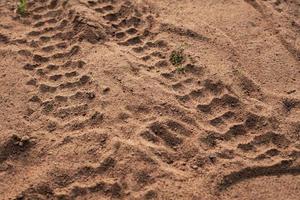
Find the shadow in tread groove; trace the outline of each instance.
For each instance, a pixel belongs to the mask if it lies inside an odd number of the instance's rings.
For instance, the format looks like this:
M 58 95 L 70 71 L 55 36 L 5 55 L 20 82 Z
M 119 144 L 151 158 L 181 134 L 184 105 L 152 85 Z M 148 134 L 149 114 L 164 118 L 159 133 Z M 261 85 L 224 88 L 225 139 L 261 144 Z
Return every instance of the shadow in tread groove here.
M 219 191 L 223 191 L 228 188 L 238 183 L 246 180 L 263 176 L 270 176 L 291 175 L 300 175 L 300 166 L 291 166 L 293 162 L 289 160 L 285 160 L 278 164 L 272 165 L 274 166 L 262 167 L 248 167 L 243 169 L 239 171 L 233 172 L 228 175 L 224 176 L 221 182 L 218 186 Z

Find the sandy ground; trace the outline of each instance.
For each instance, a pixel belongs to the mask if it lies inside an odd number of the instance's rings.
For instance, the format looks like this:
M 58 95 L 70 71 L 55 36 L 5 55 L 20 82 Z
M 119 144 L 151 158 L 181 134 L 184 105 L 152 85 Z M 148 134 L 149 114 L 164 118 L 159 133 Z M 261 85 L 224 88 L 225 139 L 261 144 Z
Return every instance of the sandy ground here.
M 120 199 L 207 200 L 251 199 L 260 200 L 274 199 L 281 200 L 297 200 L 300 195 L 300 0 L 111 0 L 28 0 L 27 12 L 23 17 L 16 13 L 16 0 L 0 0 L 0 11 L 0 196 L 1 200 L 73 199 L 84 200 Z M 184 59 L 174 64 L 174 54 Z

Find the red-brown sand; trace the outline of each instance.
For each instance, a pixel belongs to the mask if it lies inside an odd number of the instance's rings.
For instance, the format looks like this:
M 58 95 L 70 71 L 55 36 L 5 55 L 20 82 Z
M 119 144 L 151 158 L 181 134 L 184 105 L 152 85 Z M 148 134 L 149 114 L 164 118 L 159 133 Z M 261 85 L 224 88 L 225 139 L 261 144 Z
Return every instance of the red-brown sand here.
M 300 0 L 28 0 L 26 11 L 23 15 L 17 13 L 17 0 L 0 0 L 0 200 L 95 200 L 118 199 L 140 200 L 145 199 L 174 200 L 300 200 Z

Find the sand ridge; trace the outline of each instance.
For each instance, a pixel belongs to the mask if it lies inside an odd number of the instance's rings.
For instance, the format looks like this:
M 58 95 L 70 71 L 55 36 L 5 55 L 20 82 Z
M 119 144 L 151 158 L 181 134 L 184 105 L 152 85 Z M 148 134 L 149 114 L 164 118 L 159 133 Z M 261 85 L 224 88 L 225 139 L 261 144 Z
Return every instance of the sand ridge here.
M 0 10 L 4 20 L 0 27 L 0 55 L 1 93 L 0 176 L 0 199 L 203 199 L 274 199 L 295 199 L 299 193 L 297 185 L 300 175 L 299 155 L 300 113 L 299 79 L 300 75 L 298 22 L 300 5 L 296 1 L 264 1 L 258 0 L 207 2 L 187 0 L 180 1 L 164 0 L 159 3 L 151 0 L 39 0 L 29 2 L 26 16 L 16 14 L 16 1 L 0 2 Z M 176 67 L 169 58 L 179 49 L 183 49 L 184 61 Z M 231 18 L 234 14 L 243 16 L 238 20 L 228 19 L 222 22 L 218 15 Z M 228 22 L 232 23 L 231 30 L 223 26 Z M 211 17 L 204 13 L 217 13 Z M 268 48 L 270 43 L 274 44 L 274 49 Z M 267 73 L 271 67 L 273 75 Z M 241 32 L 235 32 L 236 26 Z M 286 68 L 281 67 L 284 61 Z

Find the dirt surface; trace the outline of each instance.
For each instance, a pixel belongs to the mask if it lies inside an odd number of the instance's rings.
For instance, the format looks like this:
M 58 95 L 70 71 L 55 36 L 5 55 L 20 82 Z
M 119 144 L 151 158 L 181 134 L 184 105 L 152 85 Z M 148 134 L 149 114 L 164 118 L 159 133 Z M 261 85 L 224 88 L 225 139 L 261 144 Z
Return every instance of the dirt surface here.
M 17 14 L 17 0 L 0 0 L 0 200 L 7 200 L 74 200 L 134 199 L 193 200 L 266 199 L 295 200 L 300 197 L 300 0 L 294 0 L 97 0 L 28 0 L 27 11 L 23 15 Z

